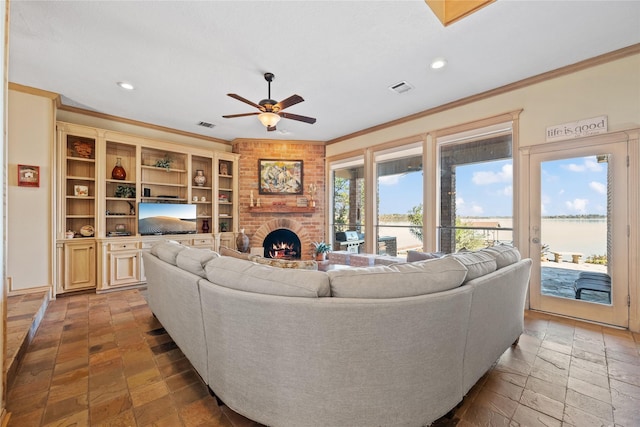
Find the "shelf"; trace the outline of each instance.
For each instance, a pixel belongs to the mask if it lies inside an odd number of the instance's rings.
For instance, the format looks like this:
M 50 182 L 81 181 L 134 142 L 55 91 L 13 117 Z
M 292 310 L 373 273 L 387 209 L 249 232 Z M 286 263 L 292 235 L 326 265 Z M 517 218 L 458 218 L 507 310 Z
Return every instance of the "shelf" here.
M 68 215 L 65 217 L 69 218 L 78 219 L 90 219 L 94 218 L 94 215 Z
M 232 192 L 233 190 L 229 188 L 219 188 L 219 191 Z
M 80 162 L 95 163 L 95 159 L 90 158 L 74 157 L 69 156 L 68 158 L 67 156 L 67 160 Z
M 185 198 L 181 198 L 165 197 L 142 197 L 141 200 L 152 200 L 156 201 L 175 202 L 184 202 L 189 201 Z
M 136 185 L 136 181 L 126 180 L 107 179 L 104 181 L 107 183 L 119 184 L 130 185 Z
M 67 195 L 66 198 L 69 199 L 88 200 L 93 200 L 96 198 L 93 196 L 83 196 Z
M 136 200 L 136 198 L 132 198 L 114 197 L 105 197 L 105 200 L 110 201 L 130 201 L 135 202 Z
M 134 215 L 105 215 L 105 218 L 109 219 L 118 218 L 135 218 L 138 216 Z
M 141 185 L 150 185 L 167 187 L 182 188 L 186 188 L 187 186 L 188 185 L 182 184 L 164 183 L 158 182 L 143 181 L 142 180 Z
M 196 190 L 212 190 L 212 187 L 204 186 L 195 186 L 195 185 L 191 187 L 193 188 L 191 189 Z
M 289 213 L 313 213 L 316 211 L 315 207 L 308 207 L 286 206 L 263 206 L 259 207 L 248 207 L 249 212 L 256 213 L 280 213 L 284 214 Z
M 164 171 L 162 172 L 173 173 L 184 173 L 187 171 L 183 169 L 178 169 L 172 168 L 168 169 L 161 167 L 151 166 L 145 165 L 141 165 L 141 168 L 145 170 Z
M 93 177 L 79 176 L 67 176 L 67 180 L 71 180 L 90 181 L 95 181 L 95 178 Z
M 198 214 L 197 219 L 210 219 L 213 217 L 209 215 L 199 215 Z

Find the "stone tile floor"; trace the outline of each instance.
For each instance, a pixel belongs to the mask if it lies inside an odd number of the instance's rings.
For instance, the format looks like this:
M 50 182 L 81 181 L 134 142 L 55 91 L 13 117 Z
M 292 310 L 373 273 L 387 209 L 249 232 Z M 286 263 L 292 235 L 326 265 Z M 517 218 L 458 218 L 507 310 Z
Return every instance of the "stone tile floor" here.
M 8 426 L 211 426 L 244 427 L 260 425 L 224 407 L 219 407 L 187 360 L 151 313 L 141 293 L 133 290 L 106 294 L 82 294 L 62 297 L 50 302 L 42 323 L 26 353 L 13 383 L 8 390 L 7 409 L 11 414 Z M 532 312 L 525 312 L 525 332 L 518 346 L 507 350 L 454 411 L 433 424 L 437 426 L 589 426 L 595 425 L 640 426 L 640 334 Z
M 578 264 L 567 262 L 555 263 L 557 262 L 542 262 L 541 269 L 541 290 L 544 295 L 551 295 L 571 299 L 575 299 L 574 283 L 581 271 L 596 272 L 607 273 L 606 266 L 583 263 Z M 609 295 L 605 293 L 596 291 L 584 290 L 581 297 L 582 301 L 593 302 L 603 304 L 610 304 Z

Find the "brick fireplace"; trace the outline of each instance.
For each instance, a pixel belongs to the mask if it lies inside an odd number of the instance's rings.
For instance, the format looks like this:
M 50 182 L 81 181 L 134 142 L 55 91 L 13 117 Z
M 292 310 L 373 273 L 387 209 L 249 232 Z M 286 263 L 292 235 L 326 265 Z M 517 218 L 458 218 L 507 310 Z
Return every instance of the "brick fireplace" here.
M 245 139 L 233 140 L 233 152 L 240 154 L 239 167 L 239 227 L 244 229 L 246 235 L 250 237 L 250 244 L 253 253 L 262 253 L 263 241 L 268 234 L 280 228 L 292 231 L 300 240 L 300 256 L 302 260 L 313 259 L 313 241 L 325 241 L 325 215 L 326 211 L 325 200 L 326 191 L 325 180 L 325 143 L 313 141 L 289 141 Z M 260 159 L 303 160 L 303 177 L 304 195 L 260 195 L 258 183 L 258 164 Z M 297 206 L 298 197 L 309 197 L 308 190 L 310 184 L 314 184 L 318 187 L 314 199 L 316 203 L 315 208 L 302 208 Z M 255 203 L 259 197 L 261 208 L 250 208 L 250 196 L 252 190 Z

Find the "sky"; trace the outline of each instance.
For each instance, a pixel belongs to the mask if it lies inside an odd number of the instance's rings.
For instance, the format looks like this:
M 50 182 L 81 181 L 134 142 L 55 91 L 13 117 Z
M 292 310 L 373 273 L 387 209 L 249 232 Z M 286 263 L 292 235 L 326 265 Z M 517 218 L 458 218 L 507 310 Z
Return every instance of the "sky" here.
M 139 209 L 139 215 L 140 219 L 156 216 L 171 216 L 184 219 L 190 219 L 195 218 L 196 212 L 196 205 L 188 204 L 160 203 L 141 203 Z
M 541 171 L 542 216 L 563 215 L 606 214 L 606 205 L 607 163 L 597 163 L 595 156 L 543 162 Z M 511 159 L 460 166 L 456 170 L 456 196 L 457 212 L 459 216 L 487 217 L 512 216 L 512 198 L 513 190 L 512 173 L 513 165 Z M 421 203 L 422 191 L 422 171 L 408 174 L 389 176 L 379 181 L 380 214 L 407 213 L 414 206 Z

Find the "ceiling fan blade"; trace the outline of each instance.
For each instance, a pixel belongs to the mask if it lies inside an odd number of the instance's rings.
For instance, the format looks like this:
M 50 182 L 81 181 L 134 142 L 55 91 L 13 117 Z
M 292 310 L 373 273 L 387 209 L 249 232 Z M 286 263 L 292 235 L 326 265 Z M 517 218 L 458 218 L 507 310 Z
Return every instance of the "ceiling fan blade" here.
M 273 126 L 267 126 L 267 131 L 274 131 L 276 130 L 276 126 L 275 125 Z
M 301 121 L 306 123 L 313 124 L 316 122 L 316 118 L 298 115 L 284 112 L 280 112 L 279 115 L 284 118 L 294 120 Z
M 258 112 L 254 112 L 252 113 L 247 113 L 228 115 L 224 115 L 221 117 L 226 118 L 231 118 L 242 117 L 256 115 L 262 114 Z
M 264 111 L 264 107 L 261 107 L 261 106 L 250 101 L 236 94 L 231 93 L 227 94 L 227 95 L 235 99 L 245 103 L 254 107 L 262 111 Z
M 275 105 L 274 104 L 274 109 L 278 108 L 277 109 L 277 111 L 280 111 L 285 109 L 291 106 L 304 101 L 304 99 L 300 96 L 296 94 L 295 94 L 279 102 Z

